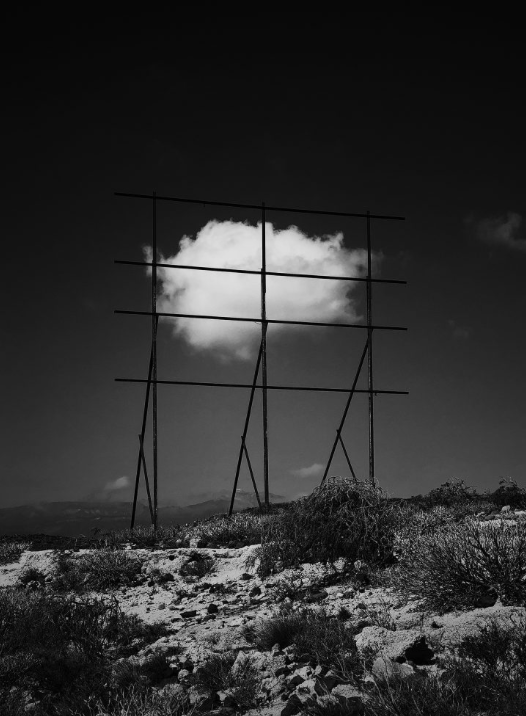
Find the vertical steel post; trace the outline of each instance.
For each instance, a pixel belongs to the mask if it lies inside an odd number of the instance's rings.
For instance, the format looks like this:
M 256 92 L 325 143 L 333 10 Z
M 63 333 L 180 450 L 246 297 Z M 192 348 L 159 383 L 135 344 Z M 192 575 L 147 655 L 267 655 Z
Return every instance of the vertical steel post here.
M 265 506 L 268 510 L 270 506 L 269 495 L 269 476 L 268 453 L 268 415 L 267 392 L 267 342 L 266 344 L 267 330 L 266 301 L 266 249 L 265 204 L 262 202 L 262 257 L 261 280 L 261 308 L 262 330 L 262 396 L 263 430 L 264 464 L 264 498 Z
M 152 206 L 153 210 L 152 215 L 152 248 L 153 258 L 151 292 L 152 332 L 152 436 L 153 458 L 153 524 L 154 530 L 157 530 L 158 509 L 158 445 L 157 422 L 157 320 L 156 312 L 157 308 L 157 238 L 156 215 L 156 192 L 153 192 Z
M 372 327 L 372 260 L 371 241 L 370 218 L 370 212 L 367 210 L 367 276 L 368 280 L 366 286 L 367 317 L 368 335 L 368 384 L 369 396 L 368 400 L 369 406 L 369 480 L 374 483 L 375 464 L 374 461 L 374 404 L 373 381 L 373 346 L 372 335 L 373 331 Z
M 244 448 L 249 425 L 253 401 L 262 355 L 262 344 L 260 344 L 251 390 L 244 426 L 243 433 L 241 437 L 241 445 L 239 453 L 231 500 L 228 515 L 232 515 L 241 465 Z

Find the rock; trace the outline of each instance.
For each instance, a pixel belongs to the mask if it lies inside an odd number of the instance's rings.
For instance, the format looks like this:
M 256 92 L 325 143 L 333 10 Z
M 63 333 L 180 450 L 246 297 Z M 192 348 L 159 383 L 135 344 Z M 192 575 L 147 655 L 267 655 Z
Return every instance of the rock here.
M 309 678 L 312 675 L 313 671 L 309 666 L 304 666 L 304 667 L 297 669 L 296 673 L 300 676 L 305 680 Z
M 497 590 L 493 587 L 489 587 L 487 591 L 478 597 L 474 604 L 476 608 L 484 608 L 493 607 L 496 603 L 498 599 L 498 594 Z
M 290 686 L 295 687 L 301 684 L 306 680 L 296 672 L 295 672 L 286 679 L 286 683 Z
M 186 619 L 194 617 L 197 615 L 197 610 L 187 610 L 181 612 L 181 617 L 185 618 Z
M 310 603 L 318 602 L 323 600 L 328 597 L 328 592 L 325 590 L 320 590 L 320 591 L 305 596 L 303 601 Z
M 366 650 L 373 649 L 394 661 L 401 663 L 410 660 L 419 665 L 430 664 L 434 661 L 434 651 L 428 646 L 425 636 L 419 631 L 415 629 L 394 632 L 378 626 L 371 626 L 363 629 L 361 633 L 356 636 L 356 644 L 359 652 Z
M 379 656 L 373 663 L 371 670 L 373 676 L 381 680 L 386 680 L 388 681 L 394 678 L 406 678 L 415 674 L 415 672 L 412 666 L 406 663 L 397 663 L 384 656 Z
M 195 711 L 202 713 L 209 713 L 214 706 L 218 704 L 218 700 L 216 694 L 206 689 L 193 685 L 188 688 L 187 694 L 191 705 Z
M 214 603 L 210 603 L 207 608 L 208 615 L 209 614 L 215 614 L 219 612 L 219 608 L 217 604 Z
M 275 669 L 274 673 L 276 677 L 285 676 L 289 675 L 291 673 L 291 669 L 290 667 L 286 665 L 282 665 Z
M 334 688 L 331 694 L 331 700 L 333 699 L 346 708 L 346 714 L 361 714 L 364 710 L 364 705 L 363 696 L 359 690 L 349 684 L 340 684 Z
M 332 691 L 333 688 L 341 682 L 341 678 L 335 674 L 331 669 L 325 675 L 318 677 L 319 688 L 322 689 L 322 692 L 325 693 Z M 321 692 L 317 690 L 317 694 Z
M 228 708 L 235 709 L 238 705 L 234 696 L 230 692 L 226 691 L 218 691 L 216 694 L 222 707 Z
M 288 699 L 284 707 L 280 712 L 280 716 L 294 716 L 299 713 L 303 708 L 303 704 L 300 698 L 296 694 L 292 694 Z

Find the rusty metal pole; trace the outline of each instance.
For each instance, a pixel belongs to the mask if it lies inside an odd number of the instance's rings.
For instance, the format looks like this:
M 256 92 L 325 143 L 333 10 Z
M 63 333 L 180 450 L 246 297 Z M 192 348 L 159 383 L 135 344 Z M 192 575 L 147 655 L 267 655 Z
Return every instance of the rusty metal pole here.
M 156 207 L 156 192 L 153 192 L 152 206 L 153 210 L 152 215 L 152 247 L 153 259 L 151 291 L 152 329 L 152 437 L 153 459 L 153 529 L 157 531 L 158 513 L 158 459 L 157 402 L 157 293 L 157 246 Z
M 251 390 L 245 421 L 243 432 L 241 439 L 241 445 L 239 453 L 231 500 L 228 515 L 232 515 L 241 465 L 244 447 L 248 430 L 255 391 L 262 355 L 262 345 L 260 344 Z M 259 503 L 259 494 L 257 498 Z
M 341 420 L 336 432 L 336 437 L 333 443 L 328 461 L 320 484 L 323 484 L 327 477 L 341 433 L 343 429 L 348 411 L 353 397 L 356 392 L 362 392 L 356 390 L 356 387 L 366 354 L 368 351 L 368 341 L 366 341 L 361 356 L 351 389 L 348 396 Z
M 153 362 L 153 347 L 152 345 L 150 355 L 148 373 L 148 380 L 146 390 L 141 429 L 139 436 L 140 443 L 135 483 L 133 503 L 130 529 L 134 528 L 140 475 L 141 465 L 145 463 L 143 445 L 145 435 L 148 412 L 150 391 L 152 378 Z M 152 526 L 154 522 L 154 516 L 151 499 L 148 477 L 145 470 L 145 479 L 148 496 Z
M 375 465 L 374 446 L 374 404 L 373 381 L 373 345 L 372 336 L 373 332 L 372 325 L 372 260 L 371 241 L 370 218 L 370 212 L 367 211 L 367 272 L 368 281 L 366 285 L 367 318 L 368 342 L 368 384 L 369 396 L 368 400 L 369 406 L 369 481 L 374 484 Z
M 266 510 L 270 509 L 269 490 L 268 438 L 268 415 L 267 392 L 267 341 L 266 290 L 266 249 L 265 204 L 262 202 L 262 257 L 261 280 L 261 311 L 262 333 L 262 402 L 263 424 L 264 469 L 264 502 Z

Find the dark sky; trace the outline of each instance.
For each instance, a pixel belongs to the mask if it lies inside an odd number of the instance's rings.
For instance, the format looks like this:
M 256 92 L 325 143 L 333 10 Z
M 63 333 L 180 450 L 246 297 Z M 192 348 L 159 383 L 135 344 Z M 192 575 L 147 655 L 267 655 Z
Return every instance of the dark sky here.
M 362 14 L 345 17 L 326 15 L 209 16 L 195 20 L 139 17 L 131 24 L 111 20 L 104 26 L 73 20 L 41 25 L 22 16 L 13 20 L 4 75 L 3 188 L 4 304 L 2 327 L 2 507 L 30 502 L 131 496 L 145 386 L 114 382 L 115 377 L 147 377 L 150 327 L 148 318 L 114 315 L 114 308 L 149 310 L 149 281 L 140 267 L 114 265 L 114 259 L 142 260 L 142 246 L 151 242 L 151 203 L 115 197 L 116 190 L 246 203 L 402 215 L 406 222 L 373 222 L 372 248 L 382 252 L 381 277 L 408 280 L 408 285 L 374 287 L 374 322 L 408 327 L 408 332 L 375 332 L 375 377 L 377 388 L 408 390 L 410 395 L 376 397 L 376 476 L 391 496 L 424 493 L 448 479 L 459 478 L 480 490 L 497 488 L 500 477 L 510 476 L 526 487 L 525 390 L 526 236 L 524 217 L 525 120 L 523 38 L 516 21 L 471 16 Z M 247 391 L 163 386 L 159 388 L 159 502 L 185 503 L 231 488 L 248 395 Z M 270 488 L 274 494 L 293 496 L 310 492 L 319 481 L 345 401 L 345 394 L 270 393 Z M 366 332 L 326 328 L 269 339 L 269 382 L 350 386 Z M 159 329 L 159 378 L 251 382 L 254 361 L 222 361 L 212 352 L 194 351 L 164 323 Z M 258 222 L 257 212 L 163 203 L 158 210 L 158 245 L 164 255 L 174 255 L 184 233 L 193 236 L 211 219 Z M 359 220 L 278 214 L 266 216 L 280 230 L 293 224 L 310 237 L 343 232 L 346 248 L 365 248 L 365 227 Z M 367 476 L 367 401 L 357 395 L 343 436 L 359 477 Z M 257 398 L 248 444 L 259 482 L 262 475 L 261 404 Z M 330 474 L 349 473 L 339 451 Z M 366 310 L 361 287 L 356 293 L 360 315 Z M 240 488 L 250 489 L 245 468 Z

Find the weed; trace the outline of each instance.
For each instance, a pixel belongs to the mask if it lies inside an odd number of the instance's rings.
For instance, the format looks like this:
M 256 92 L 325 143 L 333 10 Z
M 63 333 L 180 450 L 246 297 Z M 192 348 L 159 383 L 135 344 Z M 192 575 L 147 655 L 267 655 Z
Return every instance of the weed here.
M 21 574 L 18 579 L 18 583 L 22 586 L 26 586 L 33 583 L 39 586 L 44 586 L 46 577 L 42 571 L 34 567 L 29 567 L 24 570 Z
M 0 542 L 0 565 L 10 564 L 18 561 L 24 551 L 28 549 L 31 543 L 15 541 L 6 541 L 4 542 Z
M 81 703 L 91 694 L 103 695 L 109 682 L 110 671 L 109 657 L 123 656 L 140 648 L 145 636 L 151 636 L 153 632 L 136 618 L 129 618 L 120 611 L 115 600 L 106 601 L 6 588 L 0 592 L 0 702 L 13 687 L 41 695 L 43 713 L 66 713 L 58 708 Z M 74 713 L 83 713 L 82 708 Z
M 141 574 L 142 562 L 138 557 L 123 550 L 105 548 L 77 557 L 72 557 L 60 551 L 56 556 L 54 578 L 52 583 L 55 590 L 60 591 L 73 591 L 80 592 L 89 590 L 103 591 L 133 584 Z
M 489 495 L 490 498 L 494 504 L 500 507 L 506 505 L 508 505 L 513 508 L 526 508 L 526 490 L 518 486 L 517 482 L 508 477 L 500 479 L 499 484 L 499 488 Z
M 239 708 L 244 710 L 256 706 L 260 689 L 260 680 L 258 671 L 249 657 L 241 653 L 241 658 L 232 653 L 210 656 L 196 671 L 192 680 L 194 684 L 210 692 L 227 691 L 233 696 Z
M 505 605 L 526 605 L 526 524 L 511 525 L 486 523 L 482 524 L 475 520 L 468 519 L 465 523 L 446 526 L 405 544 L 397 569 L 393 571 L 394 586 L 406 596 L 418 595 L 424 602 L 424 606 L 432 609 L 445 611 L 457 608 L 473 608 L 489 590 L 493 590 Z
M 91 716 L 190 716 L 195 713 L 195 708 L 190 704 L 188 696 L 179 690 L 148 691 L 137 685 L 130 689 L 119 693 L 108 703 L 101 699 L 91 700 L 87 713 Z
M 209 574 L 213 571 L 214 563 L 214 559 L 198 552 L 194 552 L 189 557 L 185 564 L 180 568 L 179 572 L 181 576 L 193 576 L 201 578 Z
M 306 609 L 288 614 L 279 614 L 271 619 L 260 621 L 248 635 L 260 650 L 269 650 L 277 643 L 282 648 L 293 645 L 298 654 L 309 654 L 314 662 L 351 678 L 357 677 L 360 671 L 357 650 L 353 632 L 345 626 L 344 622 L 336 617 L 332 617 L 322 610 L 317 611 Z

